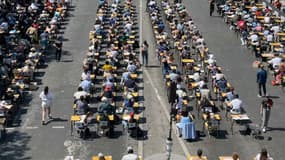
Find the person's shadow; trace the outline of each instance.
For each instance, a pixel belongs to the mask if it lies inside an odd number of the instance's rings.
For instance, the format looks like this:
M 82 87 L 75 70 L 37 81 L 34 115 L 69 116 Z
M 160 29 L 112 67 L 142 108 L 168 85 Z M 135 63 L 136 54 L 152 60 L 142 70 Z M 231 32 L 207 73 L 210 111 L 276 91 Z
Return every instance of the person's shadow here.
M 68 120 L 67 119 L 63 119 L 59 117 L 52 117 L 54 118 L 50 119 L 46 122 L 46 125 L 52 122 L 67 122 Z

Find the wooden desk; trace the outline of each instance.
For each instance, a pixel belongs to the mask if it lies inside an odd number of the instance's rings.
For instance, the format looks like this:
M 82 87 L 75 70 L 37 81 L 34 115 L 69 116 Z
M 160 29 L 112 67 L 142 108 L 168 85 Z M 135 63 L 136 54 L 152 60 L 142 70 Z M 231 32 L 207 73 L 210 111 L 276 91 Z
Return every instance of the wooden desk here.
M 128 114 L 124 114 L 122 117 L 123 120 L 127 120 L 127 122 L 130 118 L 130 115 Z M 134 119 L 139 120 L 140 119 L 140 115 L 139 114 L 135 114 L 134 117 Z
M 81 116 L 77 115 L 72 115 L 70 119 L 71 123 L 71 136 L 73 133 L 73 129 L 75 121 L 76 122 L 81 121 Z
M 189 156 L 188 155 L 187 160 L 208 160 L 206 156 L 202 156 L 202 158 L 200 158 L 197 156 Z
M 274 56 L 274 54 L 270 53 L 265 53 L 261 54 L 261 57 L 268 58 L 273 58 Z
M 170 69 L 173 70 L 177 70 L 177 66 L 172 65 L 171 67 L 170 65 Z
M 278 42 L 274 43 L 270 43 L 270 46 L 281 46 L 282 44 Z
M 111 121 L 115 120 L 114 119 L 114 115 L 108 115 L 108 119 Z M 96 118 L 96 119 L 99 123 L 101 116 L 99 115 L 97 115 Z
M 280 32 L 276 34 L 279 36 L 285 36 L 285 33 L 284 32 Z
M 138 97 L 139 93 L 137 92 L 133 92 L 130 94 L 134 97 Z
M 219 160 L 233 160 L 232 156 L 219 156 Z
M 138 78 L 138 74 L 130 74 L 130 76 L 133 80 L 134 79 Z
M 105 160 L 112 160 L 112 156 L 104 156 Z M 99 157 L 98 156 L 94 156 L 93 155 L 92 160 L 99 160 Z
M 232 119 L 231 125 L 231 129 L 233 135 L 233 126 L 235 122 L 240 121 L 249 121 L 250 119 L 247 114 L 231 114 L 231 121 Z
M 213 114 L 215 115 L 210 115 L 213 120 L 214 117 L 215 120 L 220 121 L 221 119 L 221 118 L 220 114 Z M 204 121 L 207 120 L 207 114 L 203 113 L 202 117 Z

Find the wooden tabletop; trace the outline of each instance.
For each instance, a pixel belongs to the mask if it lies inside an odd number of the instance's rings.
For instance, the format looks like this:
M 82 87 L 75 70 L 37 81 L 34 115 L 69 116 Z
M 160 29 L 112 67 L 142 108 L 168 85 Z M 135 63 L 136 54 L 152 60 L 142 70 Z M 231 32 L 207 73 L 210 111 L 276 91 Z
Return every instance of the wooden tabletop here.
M 104 156 L 105 160 L 112 160 L 112 156 Z M 98 156 L 94 156 L 93 155 L 92 160 L 99 160 L 99 157 Z

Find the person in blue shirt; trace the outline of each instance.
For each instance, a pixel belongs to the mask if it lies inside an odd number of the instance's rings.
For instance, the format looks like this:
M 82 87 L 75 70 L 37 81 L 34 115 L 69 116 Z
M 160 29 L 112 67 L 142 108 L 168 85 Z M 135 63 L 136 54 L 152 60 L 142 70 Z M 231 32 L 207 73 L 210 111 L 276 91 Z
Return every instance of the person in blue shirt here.
M 179 137 L 182 137 L 182 128 L 183 128 L 185 124 L 192 122 L 192 121 L 189 116 L 187 111 L 182 111 L 181 116 L 182 114 L 182 116 L 179 123 L 176 123 L 177 130 L 179 134 Z
M 260 68 L 258 72 L 257 73 L 257 81 L 256 79 L 258 86 L 258 91 L 259 89 L 258 96 L 259 97 L 263 96 L 262 95 L 261 87 L 262 89 L 265 97 L 267 95 L 266 90 L 267 75 L 267 71 L 265 70 L 263 65 L 260 65 L 259 68 Z
M 91 81 L 87 80 L 84 80 L 80 83 L 79 87 L 82 87 L 83 90 L 89 93 L 90 93 L 91 88 L 93 85 Z

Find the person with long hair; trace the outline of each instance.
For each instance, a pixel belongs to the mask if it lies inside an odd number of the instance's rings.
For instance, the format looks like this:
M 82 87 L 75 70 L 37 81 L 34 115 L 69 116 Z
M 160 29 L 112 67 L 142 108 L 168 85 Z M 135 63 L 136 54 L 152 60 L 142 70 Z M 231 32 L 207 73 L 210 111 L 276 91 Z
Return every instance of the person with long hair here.
M 45 90 L 41 92 L 40 96 L 39 96 L 42 102 L 41 104 L 42 106 L 42 125 L 45 125 L 46 124 L 45 120 L 47 115 L 49 119 L 52 119 L 51 112 L 51 108 L 53 100 L 53 96 L 52 95 L 49 91 L 49 90 L 48 86 L 45 86 L 44 89 Z
M 257 154 L 255 158 L 255 160 L 272 160 L 274 159 L 270 157 L 269 153 L 268 153 L 266 148 L 262 148 L 260 153 Z

